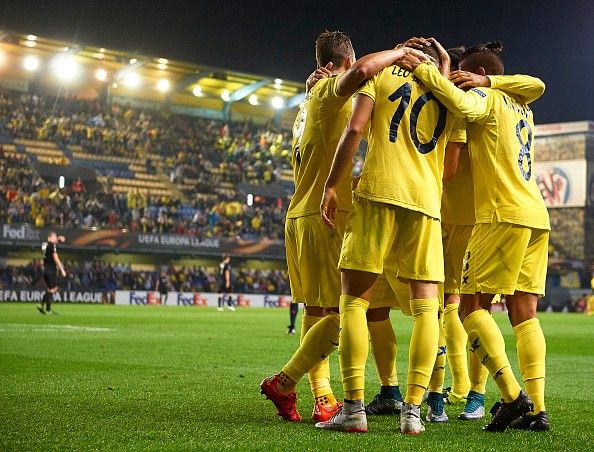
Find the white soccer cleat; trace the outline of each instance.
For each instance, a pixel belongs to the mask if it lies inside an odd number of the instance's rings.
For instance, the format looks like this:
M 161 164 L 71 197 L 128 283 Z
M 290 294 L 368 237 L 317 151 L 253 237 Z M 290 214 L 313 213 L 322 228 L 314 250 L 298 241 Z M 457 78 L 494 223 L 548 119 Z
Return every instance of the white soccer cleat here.
M 364 433 L 368 431 L 366 413 L 362 401 L 357 401 L 354 403 L 345 403 L 341 410 L 338 411 L 330 420 L 316 423 L 315 428 L 337 431 L 356 433 Z
M 218 306 L 217 311 L 221 312 L 225 310 L 223 309 L 225 308 L 219 307 Z
M 464 420 L 478 420 L 484 418 L 485 414 L 485 410 L 484 406 L 485 402 L 484 395 L 471 390 L 468 395 L 465 407 L 463 411 L 459 416 L 459 419 Z
M 400 418 L 400 429 L 401 433 L 416 435 L 426 430 L 421 419 L 420 406 L 405 403 L 402 407 Z
M 228 306 L 228 309 L 231 311 L 235 311 L 235 307 L 233 306 Z
M 449 419 L 445 411 L 446 410 L 442 410 L 441 414 L 436 414 L 433 410 L 429 405 L 427 414 L 426 419 L 427 422 L 436 423 L 444 423 L 449 421 Z

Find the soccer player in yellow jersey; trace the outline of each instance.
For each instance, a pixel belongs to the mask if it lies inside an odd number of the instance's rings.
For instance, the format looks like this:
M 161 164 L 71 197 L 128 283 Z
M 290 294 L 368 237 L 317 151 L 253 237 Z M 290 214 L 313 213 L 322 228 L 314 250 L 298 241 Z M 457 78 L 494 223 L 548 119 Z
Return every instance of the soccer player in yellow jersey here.
M 329 419 L 340 406 L 333 395 L 329 382 L 329 369 L 327 357 L 338 346 L 339 320 L 338 310 L 340 283 L 338 268 L 338 260 L 346 218 L 351 208 L 351 180 L 345 180 L 336 187 L 342 198 L 337 208 L 336 228 L 330 232 L 319 217 L 319 201 L 336 149 L 338 141 L 349 119 L 352 107 L 351 98 L 364 81 L 406 54 L 410 49 L 389 50 L 365 56 L 355 63 L 355 55 L 350 39 L 342 32 L 324 32 L 316 39 L 316 57 L 319 68 L 332 67 L 332 76 L 318 81 L 309 91 L 295 122 L 292 160 L 295 171 L 295 192 L 288 209 L 286 225 L 286 248 L 292 294 L 295 301 L 305 303 L 305 311 L 303 316 L 300 347 L 279 374 L 266 378 L 261 385 L 261 392 L 274 403 L 280 416 L 295 423 L 302 418 L 296 408 L 296 385 L 307 372 L 316 402 L 312 418 L 320 421 Z M 383 320 L 378 331 L 380 336 L 396 339 L 389 320 Z
M 527 104 L 541 97 L 545 85 L 538 79 L 526 76 L 499 77 L 503 72 L 500 42 L 474 46 L 462 55 L 460 66 L 463 71 L 451 74 L 452 81 L 464 88 L 468 80 L 479 78 L 487 88 L 473 88 L 467 91 L 458 88 L 427 63 L 407 57 L 411 64 L 405 64 L 454 115 L 466 118 L 474 188 L 476 221 L 464 259 L 461 288 L 462 296 L 460 309 L 472 352 L 478 356 L 493 376 L 503 400 L 490 423 L 485 428 L 489 431 L 502 431 L 510 427 L 534 430 L 549 430 L 549 421 L 544 402 L 546 342 L 536 315 L 537 298 L 544 294 L 548 255 L 549 217 L 532 172 L 534 116 Z M 514 330 L 520 368 L 526 389 L 525 394 L 515 378 L 505 351 L 503 335 L 490 315 L 491 300 L 498 292 L 505 295 L 510 320 Z
M 368 335 L 365 314 L 373 299 L 373 286 L 379 274 L 384 274 L 395 291 L 398 277 L 409 284 L 410 304 L 402 308 L 411 312 L 414 321 L 409 354 L 408 387 L 401 413 L 400 429 L 404 433 L 417 434 L 424 430 L 420 417 L 420 406 L 434 366 L 438 341 L 438 283 L 443 281 L 443 255 L 440 224 L 440 207 L 445 146 L 448 141 L 465 141 L 465 134 L 459 123 L 433 95 L 411 73 L 396 66 L 390 66 L 368 81 L 356 97 L 352 116 L 339 144 L 325 188 L 320 210 L 325 223 L 334 230 L 339 227 L 338 212 L 342 196 L 337 188 L 349 178 L 350 163 L 366 126 L 370 121 L 370 128 L 366 160 L 355 195 L 340 256 L 342 291 L 340 299 L 341 330 L 340 341 L 340 363 L 345 397 L 343 409 L 329 421 L 316 424 L 318 428 L 345 431 L 367 431 L 367 422 L 363 405 L 365 364 L 368 352 Z M 441 63 L 436 46 L 423 49 Z M 412 49 L 411 54 L 425 54 Z

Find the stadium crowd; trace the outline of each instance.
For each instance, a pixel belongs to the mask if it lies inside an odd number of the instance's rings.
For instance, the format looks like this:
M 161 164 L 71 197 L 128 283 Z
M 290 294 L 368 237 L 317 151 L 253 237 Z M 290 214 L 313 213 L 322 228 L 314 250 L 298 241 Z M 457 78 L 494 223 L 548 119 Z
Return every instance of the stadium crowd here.
M 158 154 L 164 165 L 163 169 L 174 183 L 192 177 L 196 182 L 196 188 L 184 193 L 190 198 L 189 205 L 182 206 L 180 200 L 169 196 L 158 196 L 131 191 L 126 194 L 111 191 L 113 176 L 109 174 L 101 190 L 86 190 L 83 182 L 78 180 L 61 190 L 43 180 L 34 170 L 29 155 L 0 152 L 0 221 L 8 223 L 31 223 L 39 227 L 50 225 L 72 228 L 127 228 L 133 232 L 186 234 L 206 238 L 216 236 L 230 237 L 241 236 L 283 238 L 286 199 L 262 200 L 252 207 L 238 201 L 234 192 L 220 193 L 213 191 L 223 182 L 260 184 L 278 181 L 280 169 L 289 168 L 288 133 L 258 128 L 249 123 L 223 123 L 218 121 L 155 113 L 148 113 L 116 105 L 108 108 L 100 103 L 68 99 L 46 98 L 34 95 L 10 96 L 4 93 L 0 98 L 0 127 L 14 138 L 52 141 L 60 146 L 79 145 L 89 153 L 143 158 L 150 154 Z M 147 173 L 157 171 L 147 158 Z
M 89 291 L 118 290 L 155 290 L 156 281 L 160 275 L 160 271 L 147 271 L 133 270 L 129 264 L 112 264 L 99 261 L 89 262 L 82 261 L 74 262 L 65 260 L 64 264 L 67 276 L 59 286 L 64 290 L 85 290 Z M 259 270 L 242 267 L 232 268 L 231 280 L 233 292 L 251 294 L 290 294 L 288 276 L 286 270 Z M 170 266 L 162 269 L 168 279 L 168 290 L 194 292 L 217 292 L 219 285 L 217 278 L 218 272 L 216 268 L 194 267 L 184 266 L 177 268 Z M 37 288 L 43 290 L 42 271 L 42 261 L 32 261 L 26 265 L 14 266 L 0 264 L 0 289 L 11 289 L 16 290 Z

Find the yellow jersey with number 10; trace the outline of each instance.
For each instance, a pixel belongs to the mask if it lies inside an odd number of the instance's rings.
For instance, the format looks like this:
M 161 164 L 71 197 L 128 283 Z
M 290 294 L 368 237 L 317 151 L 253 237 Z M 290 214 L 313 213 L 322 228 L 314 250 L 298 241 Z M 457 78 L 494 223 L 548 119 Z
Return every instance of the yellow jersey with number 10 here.
M 491 88 L 474 88 L 466 92 L 455 87 L 429 64 L 420 64 L 414 73 L 429 86 L 434 94 L 455 114 L 468 120 L 467 130 L 474 188 L 476 223 L 505 222 L 540 229 L 550 230 L 548 212 L 536 182 L 532 165 L 534 161 L 534 129 L 533 114 L 527 103 L 538 98 L 544 91 L 544 84 L 537 78 L 522 75 L 510 76 L 490 76 Z
M 287 218 L 296 218 L 315 214 L 319 214 L 319 207 L 322 199 L 324 186 L 330 170 L 339 140 L 350 118 L 352 107 L 351 96 L 341 97 L 335 92 L 340 75 L 318 81 L 309 92 L 296 118 L 293 129 L 292 163 L 294 170 L 295 193 L 292 198 L 288 209 Z M 338 205 L 338 211 L 350 211 L 352 199 L 350 178 L 344 178 L 337 187 Z
M 442 193 L 442 182 L 445 148 L 448 141 L 465 142 L 464 122 L 453 117 L 447 110 L 421 82 L 409 72 L 396 66 L 385 68 L 365 84 L 358 94 L 370 97 L 374 102 L 374 106 L 370 124 L 367 155 L 361 178 L 356 190 L 356 195 L 373 201 L 397 205 L 439 219 Z

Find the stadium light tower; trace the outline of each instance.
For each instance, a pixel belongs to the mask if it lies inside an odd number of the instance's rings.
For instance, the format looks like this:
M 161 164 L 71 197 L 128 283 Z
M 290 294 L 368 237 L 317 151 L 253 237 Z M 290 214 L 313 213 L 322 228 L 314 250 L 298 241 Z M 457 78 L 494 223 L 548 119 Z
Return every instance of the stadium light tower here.
M 140 77 L 137 72 L 130 71 L 125 74 L 122 80 L 123 84 L 129 88 L 137 88 L 140 84 Z
M 30 55 L 31 56 L 26 56 L 23 60 L 23 66 L 25 70 L 31 72 L 35 71 L 39 68 L 40 62 L 38 58 L 36 56 Z
M 165 92 L 169 91 L 170 87 L 170 83 L 169 80 L 165 79 L 160 79 L 159 81 L 158 79 L 156 86 L 157 90 L 164 93 Z
M 251 104 L 249 105 L 255 106 L 259 104 L 257 95 L 255 94 L 253 94 L 249 96 L 248 101 Z
M 98 68 L 95 73 L 95 77 L 98 81 L 103 82 L 105 82 L 107 79 L 107 72 L 105 69 L 101 68 Z
M 61 80 L 66 81 L 70 81 L 74 80 L 77 76 L 80 70 L 79 66 L 74 59 L 73 55 L 67 54 L 60 54 L 54 58 L 52 63 L 52 67 L 55 73 Z
M 271 102 L 271 106 L 275 109 L 282 109 L 284 106 L 284 101 L 280 96 L 276 96 L 272 98 Z

